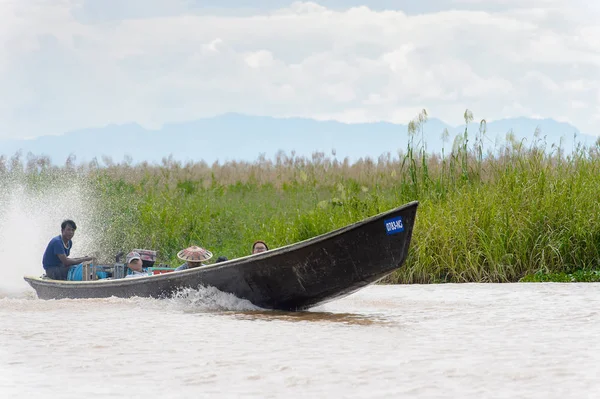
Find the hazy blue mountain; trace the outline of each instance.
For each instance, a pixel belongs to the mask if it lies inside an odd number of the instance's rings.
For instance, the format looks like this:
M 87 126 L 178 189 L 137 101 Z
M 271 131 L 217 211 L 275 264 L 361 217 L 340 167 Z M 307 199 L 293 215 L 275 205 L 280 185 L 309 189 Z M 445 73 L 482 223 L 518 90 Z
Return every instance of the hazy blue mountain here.
M 75 153 L 77 162 L 89 161 L 95 158 L 102 162 L 102 156 L 107 156 L 120 163 L 126 156 L 130 156 L 134 164 L 143 161 L 159 163 L 163 158 L 172 155 L 173 159 L 183 161 L 225 162 L 229 160 L 255 161 L 261 154 L 272 159 L 280 149 L 289 155 L 294 151 L 297 156 L 309 156 L 318 150 L 330 157 L 334 149 L 338 160 L 349 156 L 351 161 L 367 157 L 377 159 L 380 155 L 388 153 L 393 157 L 398 157 L 398 151 L 406 150 L 408 139 L 407 126 L 385 122 L 353 124 L 347 124 L 334 121 L 318 121 L 301 118 L 279 118 L 230 114 L 182 123 L 165 124 L 160 130 L 148 130 L 136 124 L 110 125 L 105 127 L 78 130 L 59 136 L 45 136 L 32 140 L 0 140 L 0 154 L 11 156 L 21 149 L 24 156 L 29 152 L 38 155 L 49 155 L 54 163 L 62 164 L 71 153 Z M 573 146 L 573 134 L 579 130 L 574 126 L 549 119 L 540 120 L 516 118 L 489 122 L 484 142 L 486 148 L 491 149 L 503 144 L 507 133 L 512 129 L 517 140 L 526 139 L 525 143 L 528 147 L 538 126 L 541 130 L 540 139 L 546 137 L 547 147 L 563 138 L 563 148 L 570 152 Z M 465 126 L 452 126 L 432 117 L 422 128 L 428 152 L 440 153 L 443 145 L 448 154 L 455 136 L 464 132 Z M 596 136 L 578 134 L 578 141 L 588 145 L 595 144 Z M 469 126 L 470 145 L 480 125 L 472 122 Z M 445 143 L 442 139 L 443 129 L 448 129 L 449 137 Z M 415 137 L 415 144 L 421 139 L 420 131 Z

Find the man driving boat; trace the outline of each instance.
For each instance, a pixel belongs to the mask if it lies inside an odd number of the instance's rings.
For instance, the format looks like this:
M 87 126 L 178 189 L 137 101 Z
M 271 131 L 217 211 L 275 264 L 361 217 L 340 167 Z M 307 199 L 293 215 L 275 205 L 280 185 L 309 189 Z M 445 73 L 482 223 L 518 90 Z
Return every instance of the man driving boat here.
M 77 228 L 76 223 L 72 220 L 64 220 L 61 225 L 61 234 L 51 239 L 47 246 L 43 256 L 42 263 L 46 276 L 51 279 L 58 280 L 67 280 L 68 271 L 71 266 L 79 264 L 83 262 L 92 261 L 93 257 L 87 256 L 76 258 L 68 258 L 73 245 L 72 239 Z

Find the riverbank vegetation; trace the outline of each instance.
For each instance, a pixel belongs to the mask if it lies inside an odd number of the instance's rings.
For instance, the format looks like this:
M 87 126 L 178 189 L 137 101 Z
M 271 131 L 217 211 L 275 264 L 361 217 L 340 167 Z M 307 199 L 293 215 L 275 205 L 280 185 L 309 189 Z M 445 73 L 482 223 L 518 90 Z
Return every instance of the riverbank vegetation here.
M 547 147 L 541 132 L 536 132 L 535 143 L 517 142 L 509 133 L 505 145 L 492 153 L 484 153 L 485 120 L 474 133 L 466 130 L 440 154 L 427 154 L 423 132 L 428 115 L 423 111 L 409 126 L 409 144 L 397 154 L 385 154 L 377 159 L 362 159 L 353 163 L 318 152 L 307 158 L 280 153 L 273 161 L 260 156 L 255 162 L 231 162 L 208 165 L 202 161 L 183 164 L 166 157 L 160 165 L 102 162 L 79 164 L 70 158 L 63 167 L 52 166 L 49 159 L 41 156 L 15 154 L 12 158 L 0 158 L 0 184 L 17 181 L 33 192 L 67 181 L 80 184 L 92 211 L 86 224 L 97 229 L 96 249 L 110 260 L 116 251 L 147 247 L 159 251 L 159 261 L 175 265 L 177 251 L 189 245 L 200 245 L 229 258 L 247 255 L 254 240 L 263 239 L 273 248 L 303 240 L 362 219 L 413 200 L 420 202 L 410 253 L 405 266 L 385 281 L 392 283 L 562 281 L 597 281 L 600 264 L 600 144 L 591 148 L 579 147 L 568 155 L 558 146 Z M 467 123 L 474 119 L 467 110 L 464 116 Z

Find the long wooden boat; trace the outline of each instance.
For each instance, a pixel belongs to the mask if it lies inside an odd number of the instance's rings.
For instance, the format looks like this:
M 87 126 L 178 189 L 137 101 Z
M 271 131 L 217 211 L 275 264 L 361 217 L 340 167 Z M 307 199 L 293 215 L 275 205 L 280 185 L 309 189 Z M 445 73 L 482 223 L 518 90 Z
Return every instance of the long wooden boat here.
M 201 286 L 212 286 L 223 292 L 234 294 L 239 298 L 248 300 L 257 306 L 268 309 L 293 310 L 303 310 L 352 293 L 383 278 L 402 266 L 406 260 L 414 226 L 418 202 L 414 201 L 402 206 L 319 236 L 265 252 L 191 269 L 133 278 L 105 279 L 90 281 L 63 281 L 27 276 L 23 277 L 35 290 L 39 299 L 122 297 L 128 298 L 133 296 L 163 298 L 172 296 L 184 288 L 197 288 Z

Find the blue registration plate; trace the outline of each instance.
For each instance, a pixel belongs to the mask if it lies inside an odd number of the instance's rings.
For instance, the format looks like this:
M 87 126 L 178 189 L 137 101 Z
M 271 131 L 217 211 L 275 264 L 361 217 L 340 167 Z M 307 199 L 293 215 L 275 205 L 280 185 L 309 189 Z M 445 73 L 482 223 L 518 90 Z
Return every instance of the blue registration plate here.
M 401 216 L 397 216 L 397 217 L 390 219 L 385 220 L 384 222 L 386 229 L 387 234 L 390 235 L 399 233 L 404 231 L 404 228 Z

